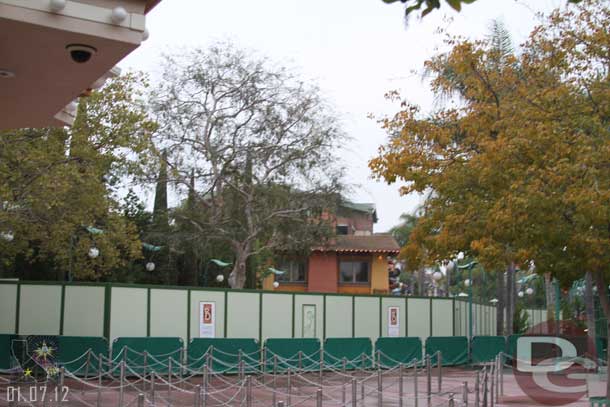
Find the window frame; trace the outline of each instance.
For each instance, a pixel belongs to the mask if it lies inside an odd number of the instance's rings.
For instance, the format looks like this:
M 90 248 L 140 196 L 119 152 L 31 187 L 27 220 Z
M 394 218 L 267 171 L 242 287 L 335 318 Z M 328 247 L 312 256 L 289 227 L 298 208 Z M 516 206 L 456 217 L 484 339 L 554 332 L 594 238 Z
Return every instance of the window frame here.
M 277 266 L 279 270 L 286 271 L 286 273 L 282 275 L 275 275 L 274 280 L 280 283 L 287 284 L 302 284 L 304 285 L 308 283 L 308 259 L 292 258 L 284 258 L 277 262 Z M 303 268 L 304 276 L 304 280 L 295 280 L 292 278 L 294 273 L 298 275 L 298 267 L 302 266 Z M 287 268 L 286 269 L 285 264 L 296 265 L 297 269 Z M 286 276 L 286 275 L 290 278 L 286 279 L 281 278 Z
M 371 285 L 372 271 L 372 260 L 371 256 L 367 255 L 354 255 L 350 256 L 338 256 L 337 264 L 338 278 L 338 285 L 352 285 L 369 286 Z M 342 278 L 341 267 L 341 263 L 363 263 L 367 264 L 367 282 L 356 281 L 356 276 L 357 272 L 352 269 L 352 281 L 343 281 Z

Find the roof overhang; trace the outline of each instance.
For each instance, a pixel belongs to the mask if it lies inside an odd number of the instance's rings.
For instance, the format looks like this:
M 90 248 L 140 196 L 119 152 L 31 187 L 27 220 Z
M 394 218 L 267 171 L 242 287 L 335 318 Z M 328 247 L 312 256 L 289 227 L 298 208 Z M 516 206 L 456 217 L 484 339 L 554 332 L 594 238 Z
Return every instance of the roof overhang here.
M 155 6 L 159 1 L 133 0 L 97 0 L 65 1 L 65 7 L 59 11 L 51 11 L 51 0 L 0 0 L 0 69 L 10 73 L 0 81 L 0 129 L 54 126 L 70 123 L 73 115 L 69 105 L 84 91 L 92 87 L 97 80 L 105 76 L 121 60 L 141 44 L 145 28 L 145 11 Z M 66 47 L 71 44 L 82 44 L 94 48 L 95 52 L 87 63 L 78 63 L 73 61 Z M 118 7 L 122 7 L 124 12 L 122 21 L 113 20 L 113 11 Z

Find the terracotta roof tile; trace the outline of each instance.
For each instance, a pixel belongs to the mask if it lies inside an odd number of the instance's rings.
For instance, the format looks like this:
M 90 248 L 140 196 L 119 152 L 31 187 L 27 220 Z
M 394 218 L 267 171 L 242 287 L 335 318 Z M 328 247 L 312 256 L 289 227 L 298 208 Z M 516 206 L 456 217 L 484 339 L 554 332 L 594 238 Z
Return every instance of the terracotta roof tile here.
M 350 252 L 361 253 L 393 253 L 397 254 L 400 250 L 400 247 L 392 235 L 388 234 L 374 234 L 365 236 L 357 235 L 341 235 L 332 240 L 326 247 L 316 249 L 322 251 Z

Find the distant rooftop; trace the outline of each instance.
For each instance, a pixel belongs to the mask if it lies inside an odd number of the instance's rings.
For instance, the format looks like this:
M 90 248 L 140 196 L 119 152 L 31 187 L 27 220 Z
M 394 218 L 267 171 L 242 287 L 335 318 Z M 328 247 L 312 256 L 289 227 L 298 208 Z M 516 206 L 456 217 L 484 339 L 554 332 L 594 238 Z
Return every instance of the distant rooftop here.
M 378 253 L 399 254 L 400 248 L 394 237 L 389 234 L 374 234 L 372 235 L 340 235 L 335 237 L 325 248 L 319 248 L 320 251 L 330 251 L 346 253 Z
M 341 206 L 345 208 L 360 212 L 364 212 L 373 216 L 373 221 L 377 223 L 378 217 L 377 219 L 376 205 L 373 203 L 357 203 L 345 200 L 341 202 Z

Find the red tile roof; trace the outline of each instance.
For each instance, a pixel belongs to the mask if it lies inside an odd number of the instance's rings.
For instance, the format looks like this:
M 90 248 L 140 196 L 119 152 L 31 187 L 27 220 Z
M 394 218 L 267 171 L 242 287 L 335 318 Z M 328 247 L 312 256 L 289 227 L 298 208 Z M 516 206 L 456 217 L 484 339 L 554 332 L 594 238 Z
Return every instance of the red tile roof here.
M 400 250 L 400 247 L 392 235 L 388 234 L 374 234 L 372 235 L 341 235 L 330 241 L 326 247 L 318 248 L 315 250 L 324 251 L 347 252 L 356 253 L 385 253 L 398 254 Z

